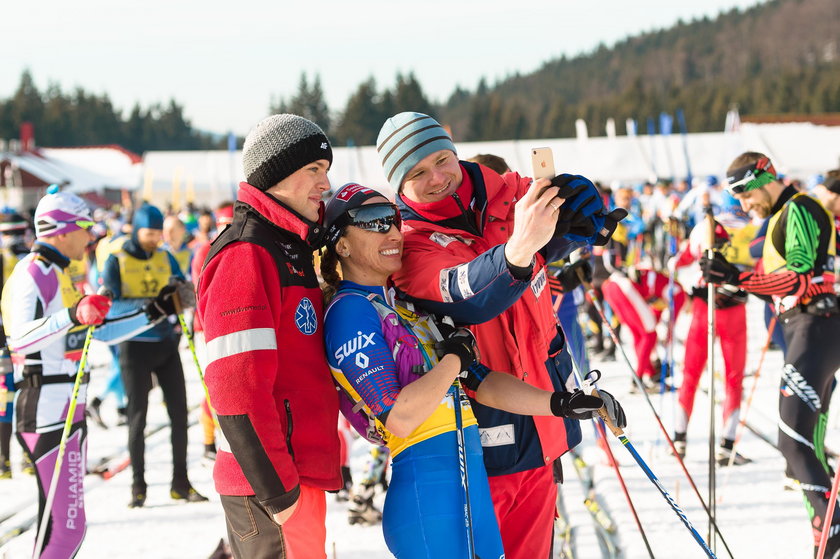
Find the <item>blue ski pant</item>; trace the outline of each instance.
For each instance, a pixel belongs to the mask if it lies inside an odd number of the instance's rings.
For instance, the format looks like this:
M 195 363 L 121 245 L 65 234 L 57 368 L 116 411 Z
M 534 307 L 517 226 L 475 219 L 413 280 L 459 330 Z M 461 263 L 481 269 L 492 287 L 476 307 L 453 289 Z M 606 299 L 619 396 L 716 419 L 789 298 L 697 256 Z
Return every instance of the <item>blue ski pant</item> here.
M 383 511 L 383 532 L 388 549 L 399 559 L 437 559 L 444 557 L 456 559 L 467 558 L 467 531 L 465 523 L 465 496 L 460 474 L 456 433 L 451 431 L 413 445 L 399 453 L 392 461 L 392 476 Z M 489 490 L 477 425 L 464 428 L 473 532 L 477 556 L 483 559 L 501 559 L 504 555 L 501 538 Z

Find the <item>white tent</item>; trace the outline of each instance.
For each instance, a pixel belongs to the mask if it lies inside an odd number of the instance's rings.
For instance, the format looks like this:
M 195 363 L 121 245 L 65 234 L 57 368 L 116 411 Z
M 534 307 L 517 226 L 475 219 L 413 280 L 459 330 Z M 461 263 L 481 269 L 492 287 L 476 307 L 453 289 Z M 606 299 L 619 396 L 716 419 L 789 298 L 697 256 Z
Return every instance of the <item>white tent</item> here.
M 557 171 L 581 174 L 608 184 L 616 181 L 631 184 L 660 177 L 684 178 L 687 173 L 686 151 L 693 176 L 715 175 L 722 178 L 729 162 L 739 153 L 750 149 L 767 153 L 774 161 L 779 172 L 802 179 L 840 166 L 840 127 L 819 126 L 808 123 L 742 124 L 738 132 L 687 134 L 685 148 L 680 134 L 666 136 L 646 136 L 590 137 L 586 139 L 544 139 L 466 143 L 457 143 L 458 154 L 463 159 L 482 153 L 491 153 L 505 158 L 513 170 L 530 176 L 530 148 L 546 146 L 552 148 Z M 188 198 L 188 184 L 195 193 L 193 197 L 198 205 L 214 206 L 233 197 L 236 184 L 242 180 L 241 151 L 152 151 L 145 154 L 143 164 L 147 184 L 146 195 L 155 203 L 165 205 L 175 198 L 181 204 Z M 358 147 L 335 147 L 330 179 L 335 187 L 348 182 L 357 182 L 391 193 L 374 146 Z

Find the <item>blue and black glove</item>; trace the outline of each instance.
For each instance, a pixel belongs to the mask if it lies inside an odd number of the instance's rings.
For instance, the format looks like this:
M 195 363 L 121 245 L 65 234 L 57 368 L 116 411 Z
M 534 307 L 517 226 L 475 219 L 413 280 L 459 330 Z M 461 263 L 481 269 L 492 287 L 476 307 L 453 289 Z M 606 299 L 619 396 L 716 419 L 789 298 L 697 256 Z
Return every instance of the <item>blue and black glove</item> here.
M 608 213 L 605 209 L 601 195 L 597 188 L 589 179 L 579 175 L 562 174 L 552 179 L 552 185 L 561 188 L 558 197 L 565 199 L 559 213 L 554 237 L 564 237 L 573 241 L 579 241 L 600 246 L 605 244 L 613 234 L 617 225 L 627 214 L 626 210 L 618 209 Z
M 590 217 L 603 209 L 603 202 L 599 191 L 589 179 L 579 175 L 562 174 L 552 178 L 551 185 L 560 188 L 557 197 L 565 199 L 559 212 L 558 221 L 571 222 L 575 221 L 576 216 Z

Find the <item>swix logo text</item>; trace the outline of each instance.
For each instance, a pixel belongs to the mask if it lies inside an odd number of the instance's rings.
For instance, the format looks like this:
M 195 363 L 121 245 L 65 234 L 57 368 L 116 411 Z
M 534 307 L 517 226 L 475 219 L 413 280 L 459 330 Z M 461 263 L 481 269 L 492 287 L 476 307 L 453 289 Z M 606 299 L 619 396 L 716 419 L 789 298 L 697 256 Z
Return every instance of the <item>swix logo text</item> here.
M 821 409 L 821 400 L 818 394 L 802 375 L 798 372 L 794 366 L 790 364 L 786 364 L 784 368 L 782 377 L 785 384 L 781 391 L 787 395 L 795 395 L 808 405 L 812 411 L 817 411 Z
M 367 347 L 375 345 L 374 338 L 375 333 L 364 334 L 360 331 L 358 331 L 356 336 L 343 344 L 335 351 L 334 356 L 337 360 L 337 364 L 340 365 L 345 358 L 351 355 L 355 352 L 363 349 Z

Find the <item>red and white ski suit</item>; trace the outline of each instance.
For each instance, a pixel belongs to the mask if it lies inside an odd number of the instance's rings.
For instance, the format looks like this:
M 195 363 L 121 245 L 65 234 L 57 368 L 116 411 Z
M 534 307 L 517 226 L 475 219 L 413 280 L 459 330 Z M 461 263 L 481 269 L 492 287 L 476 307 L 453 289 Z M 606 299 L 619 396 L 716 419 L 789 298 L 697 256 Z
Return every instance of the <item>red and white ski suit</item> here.
M 629 328 L 633 337 L 637 360 L 636 375 L 640 377 L 650 377 L 657 374 L 651 362 L 651 355 L 656 345 L 657 339 L 655 328 L 668 304 L 667 300 L 669 284 L 668 276 L 653 270 L 638 270 L 638 281 L 633 281 L 621 272 L 615 272 L 601 285 L 604 299 L 618 316 L 622 324 Z M 673 296 L 674 300 L 674 316 L 678 316 L 680 310 L 685 301 L 685 295 L 679 284 L 675 284 Z
M 725 398 L 723 410 L 724 427 L 722 436 L 727 439 L 734 439 L 739 417 L 747 344 L 746 304 L 727 297 L 718 297 L 715 313 L 715 334 L 719 338 L 725 366 Z M 685 344 L 686 349 L 683 367 L 683 379 L 678 396 L 679 405 L 675 427 L 676 432 L 685 433 L 693 408 L 696 391 L 708 357 L 708 299 L 702 295 L 692 297 L 692 319 Z M 692 266 L 692 272 L 697 274 L 695 285 L 705 292 L 706 285 L 701 276 L 699 260 L 708 243 L 701 242 L 706 233 L 703 227 L 695 227 L 684 250 L 676 261 L 676 268 Z

